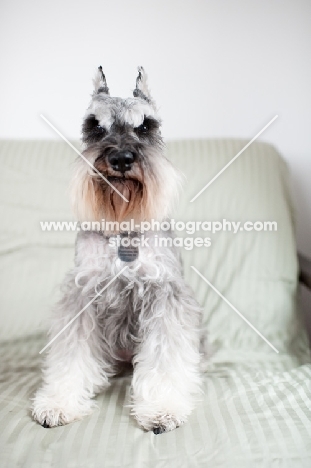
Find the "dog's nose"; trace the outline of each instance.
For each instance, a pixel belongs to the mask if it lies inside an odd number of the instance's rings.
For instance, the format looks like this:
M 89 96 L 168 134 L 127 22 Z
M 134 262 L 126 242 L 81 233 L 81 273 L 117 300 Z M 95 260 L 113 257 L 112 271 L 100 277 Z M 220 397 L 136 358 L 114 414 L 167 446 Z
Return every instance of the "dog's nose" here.
M 119 171 L 123 173 L 130 170 L 135 160 L 135 154 L 129 151 L 121 151 L 119 152 L 108 156 L 108 160 L 111 166 L 115 171 Z

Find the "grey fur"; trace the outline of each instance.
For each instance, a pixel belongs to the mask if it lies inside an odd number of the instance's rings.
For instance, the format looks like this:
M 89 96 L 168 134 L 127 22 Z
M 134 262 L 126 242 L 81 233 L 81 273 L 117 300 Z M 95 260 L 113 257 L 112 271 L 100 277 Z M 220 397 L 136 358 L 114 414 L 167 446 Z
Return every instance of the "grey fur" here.
M 148 103 L 152 103 L 152 99 L 148 96 L 149 90 L 147 91 L 146 87 L 144 86 L 145 74 L 143 67 L 138 67 L 138 75 L 136 81 L 136 87 L 134 91 L 133 92 L 133 96 L 136 97 L 146 100 Z
M 107 85 L 106 78 L 103 72 L 102 67 L 103 66 L 99 66 L 98 69 L 101 75 L 102 81 L 103 86 L 99 87 L 97 92 L 98 94 L 101 93 L 109 94 L 109 89 Z
M 165 304 L 162 314 L 171 303 L 186 311 L 182 319 L 183 323 L 194 332 L 193 341 L 198 345 L 201 314 L 201 309 L 193 298 L 190 288 L 185 283 L 181 274 L 181 263 L 177 248 L 155 246 L 155 235 L 167 238 L 172 237 L 170 233 L 161 231 L 156 233 L 147 231 L 145 235 L 149 242 L 147 247 L 140 247 L 140 257 L 131 268 L 139 266 L 135 274 L 126 272 L 109 286 L 103 296 L 94 301 L 88 312 L 96 323 L 96 328 L 102 338 L 99 343 L 101 352 L 97 359 L 102 361 L 103 368 L 107 374 L 114 374 L 118 372 L 118 364 L 123 360 L 117 355 L 120 349 L 130 350 L 134 357 L 139 355 L 139 350 L 148 335 L 150 326 L 159 316 L 158 310 Z M 118 260 L 116 248 L 109 246 L 109 239 L 100 232 L 80 232 L 77 237 L 75 259 L 75 267 L 68 275 L 63 286 L 63 298 L 58 306 L 64 313 L 68 313 L 68 305 L 72 304 L 76 314 L 76 305 L 81 295 L 90 299 L 110 281 L 117 273 L 117 264 L 124 266 L 122 262 Z M 153 265 L 147 267 L 146 260 L 151 255 L 154 259 Z M 96 257 L 96 268 L 90 266 Z M 155 269 L 159 269 L 155 279 L 154 274 Z M 174 314 L 181 312 L 176 307 Z
M 138 259 L 128 264 L 128 268 L 120 274 L 126 264 L 119 259 L 116 246 L 111 246 L 115 234 L 80 231 L 77 237 L 75 252 L 75 266 L 67 275 L 62 286 L 62 298 L 55 310 L 49 335 L 52 339 L 71 319 L 76 319 L 51 345 L 45 361 L 43 386 L 36 394 L 33 406 L 33 417 L 45 427 L 65 424 L 90 413 L 93 405 L 91 398 L 109 385 L 109 379 L 119 372 L 125 360 L 133 363 L 132 396 L 131 405 L 132 413 L 143 428 L 158 433 L 174 429 L 185 421 L 194 407 L 201 390 L 200 359 L 200 331 L 202 311 L 183 278 L 179 253 L 176 248 L 168 246 L 160 247 L 156 245 L 157 238 L 162 237 L 169 243 L 172 237 L 170 232 L 146 232 L 145 245 L 140 247 Z M 163 143 L 160 133 L 160 123 L 150 96 L 147 103 L 139 97 L 124 100 L 101 94 L 94 94 L 83 125 L 83 140 L 86 146 L 84 154 L 107 177 L 113 177 L 119 187 L 126 187 L 133 198 L 134 212 L 148 195 L 149 211 L 160 211 L 166 217 L 167 201 L 174 193 L 173 187 L 179 177 L 163 153 Z M 76 198 L 82 202 L 79 180 L 95 191 L 87 194 L 89 200 L 101 200 L 102 194 L 110 190 L 107 202 L 113 197 L 118 197 L 110 187 L 97 180 L 92 172 L 86 172 L 85 166 L 79 166 L 75 186 Z M 125 149 L 135 153 L 136 159 L 132 169 L 122 178 L 111 169 L 108 160 L 109 154 Z M 76 318 L 76 316 L 117 274 L 121 275 Z M 146 75 L 141 67 L 137 85 L 147 92 Z M 112 202 L 109 213 L 118 214 L 119 198 L 115 207 Z M 150 119 L 147 132 L 139 127 Z M 79 164 L 86 164 L 80 159 Z

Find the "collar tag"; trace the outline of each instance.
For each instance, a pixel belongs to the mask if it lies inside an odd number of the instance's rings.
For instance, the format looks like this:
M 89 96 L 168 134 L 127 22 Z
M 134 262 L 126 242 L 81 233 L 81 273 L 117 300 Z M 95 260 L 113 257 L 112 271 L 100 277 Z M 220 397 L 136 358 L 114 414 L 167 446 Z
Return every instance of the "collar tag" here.
M 131 242 L 133 238 L 138 238 L 139 236 L 135 233 L 128 233 L 126 234 L 122 233 L 121 236 L 121 242 L 118 248 L 117 254 L 119 259 L 124 262 L 132 262 L 138 259 L 139 253 L 139 247 L 137 246 L 132 246 Z M 126 245 L 123 245 L 123 238 L 124 240 L 124 244 Z

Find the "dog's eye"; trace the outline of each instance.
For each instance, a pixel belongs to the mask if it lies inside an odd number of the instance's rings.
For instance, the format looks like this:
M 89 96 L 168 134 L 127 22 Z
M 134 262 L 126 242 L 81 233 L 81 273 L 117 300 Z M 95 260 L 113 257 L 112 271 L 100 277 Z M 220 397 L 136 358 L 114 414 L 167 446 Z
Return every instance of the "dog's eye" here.
M 149 129 L 149 126 L 146 120 L 144 120 L 144 121 L 140 126 L 135 128 L 136 133 L 144 134 L 148 133 Z
M 87 117 L 83 124 L 82 130 L 83 134 L 83 140 L 90 143 L 98 141 L 106 135 L 107 133 L 106 129 L 100 125 L 98 120 L 96 119 L 95 115 L 89 115 L 91 116 Z
M 101 126 L 98 124 L 95 128 L 97 132 L 105 133 L 105 129 Z
M 153 118 L 149 117 L 145 117 L 143 123 L 139 126 L 133 129 L 139 135 L 144 135 L 148 134 L 153 130 L 157 130 L 159 127 L 159 123 Z

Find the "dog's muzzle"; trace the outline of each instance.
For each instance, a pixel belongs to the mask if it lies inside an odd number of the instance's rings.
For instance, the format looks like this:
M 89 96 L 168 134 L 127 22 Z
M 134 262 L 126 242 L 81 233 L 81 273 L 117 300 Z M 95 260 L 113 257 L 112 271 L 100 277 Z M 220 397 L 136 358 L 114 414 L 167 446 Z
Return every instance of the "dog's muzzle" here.
M 112 154 L 108 156 L 108 161 L 111 166 L 113 170 L 118 171 L 124 174 L 127 171 L 131 170 L 133 164 L 136 158 L 135 154 L 129 151 L 125 150 L 126 151 L 121 151 L 117 153 Z

